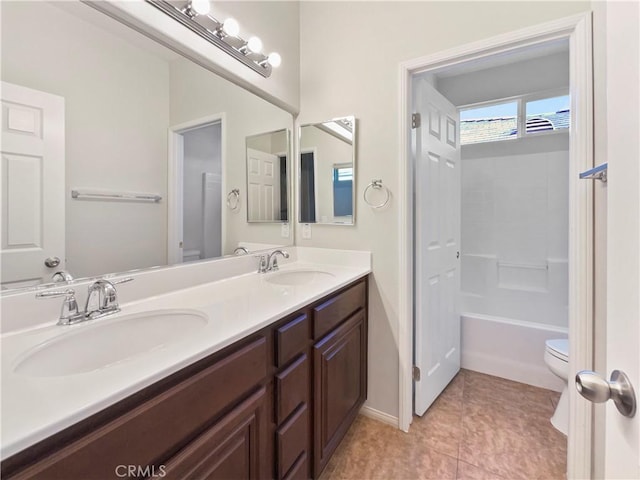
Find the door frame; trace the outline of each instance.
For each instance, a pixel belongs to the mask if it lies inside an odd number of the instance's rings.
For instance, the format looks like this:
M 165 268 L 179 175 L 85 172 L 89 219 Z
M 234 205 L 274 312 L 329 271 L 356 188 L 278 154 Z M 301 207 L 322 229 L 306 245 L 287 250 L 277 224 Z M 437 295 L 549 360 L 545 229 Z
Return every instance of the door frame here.
M 411 124 L 413 75 L 553 40 L 568 39 L 570 46 L 570 81 L 571 103 L 569 211 L 569 335 L 572 340 L 572 348 L 569 361 L 569 372 L 593 368 L 593 335 L 594 323 L 593 300 L 593 182 L 579 181 L 578 173 L 593 167 L 593 79 L 592 56 L 592 12 L 581 14 L 512 32 L 401 63 L 399 71 L 400 101 L 399 135 L 400 139 L 398 191 L 403 193 L 398 196 L 400 245 L 399 251 L 400 297 L 398 328 L 399 372 L 399 408 L 398 425 L 401 430 L 408 431 L 413 416 L 413 381 L 412 376 L 414 337 L 413 314 L 413 240 L 414 236 L 413 213 L 413 171 L 414 161 Z M 568 478 L 591 478 L 592 436 L 592 405 L 588 402 L 579 402 L 573 379 L 569 378 L 570 420 L 568 442 Z
M 182 232 L 183 210 L 182 184 L 183 176 L 183 134 L 190 130 L 213 124 L 221 124 L 221 163 L 222 195 L 225 195 L 227 184 L 225 176 L 226 170 L 226 113 L 218 113 L 169 127 L 168 132 L 168 160 L 167 183 L 167 265 L 182 263 L 182 249 L 177 246 L 180 240 L 178 232 Z M 221 248 L 223 256 L 226 248 L 226 227 L 227 211 L 225 201 L 222 197 L 221 220 Z

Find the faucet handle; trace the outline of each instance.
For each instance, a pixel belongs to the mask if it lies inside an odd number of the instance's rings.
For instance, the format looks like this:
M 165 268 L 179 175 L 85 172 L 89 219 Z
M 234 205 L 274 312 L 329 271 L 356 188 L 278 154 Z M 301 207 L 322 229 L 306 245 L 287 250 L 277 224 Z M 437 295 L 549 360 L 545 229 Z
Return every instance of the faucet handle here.
M 68 325 L 77 321 L 84 316 L 80 312 L 79 314 L 77 302 L 75 295 L 75 291 L 72 289 L 68 289 L 63 291 L 49 291 L 39 292 L 36 294 L 36 298 L 55 298 L 63 296 L 65 297 L 63 303 L 58 323 L 60 325 Z
M 258 273 L 265 273 L 268 269 L 269 262 L 269 258 L 268 254 L 264 254 L 260 255 L 256 255 L 253 257 L 258 259 Z
M 123 283 L 127 283 L 132 281 L 135 279 L 132 277 L 126 277 L 121 279 L 115 280 L 106 280 L 108 281 L 113 285 L 118 285 Z
M 75 291 L 72 289 L 67 289 L 63 291 L 44 291 L 36 293 L 36 298 L 55 298 L 65 296 L 67 297 L 75 295 Z

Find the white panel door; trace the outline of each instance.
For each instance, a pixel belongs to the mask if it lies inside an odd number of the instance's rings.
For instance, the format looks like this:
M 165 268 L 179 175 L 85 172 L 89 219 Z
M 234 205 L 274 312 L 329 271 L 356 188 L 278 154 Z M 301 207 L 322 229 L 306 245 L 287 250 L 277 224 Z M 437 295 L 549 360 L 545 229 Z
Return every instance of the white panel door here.
M 627 374 L 635 390 L 636 400 L 640 400 L 640 169 L 640 143 L 638 135 L 640 124 L 638 109 L 640 102 L 640 65 L 639 30 L 640 6 L 637 2 L 606 2 L 607 38 L 607 155 L 609 166 L 607 189 L 607 331 L 606 335 L 607 347 L 606 372 L 597 372 L 608 379 L 613 370 L 620 370 Z M 611 401 L 606 403 L 605 479 L 640 478 L 640 411 L 632 418 L 622 416 Z
M 2 82 L 2 121 L 1 125 L 2 139 L 2 194 L 1 198 L 2 226 L 1 253 L 2 257 L 1 282 L 3 288 L 32 285 L 51 280 L 52 273 L 65 268 L 65 137 L 64 98 L 9 83 Z M 44 261 L 52 256 L 61 259 L 58 267 L 46 267 Z
M 247 150 L 248 206 L 248 217 L 249 221 L 272 221 L 279 219 L 280 201 L 279 160 L 277 155 L 272 154 L 248 148 Z
M 459 265 L 460 237 L 460 177 L 459 116 L 457 108 L 425 81 L 419 80 L 414 88 L 415 107 L 421 118 L 421 126 L 414 130 L 416 150 L 415 157 L 415 297 L 415 363 L 421 373 L 421 379 L 415 382 L 415 414 L 422 415 L 444 389 L 460 369 L 460 320 L 458 303 L 460 279 Z

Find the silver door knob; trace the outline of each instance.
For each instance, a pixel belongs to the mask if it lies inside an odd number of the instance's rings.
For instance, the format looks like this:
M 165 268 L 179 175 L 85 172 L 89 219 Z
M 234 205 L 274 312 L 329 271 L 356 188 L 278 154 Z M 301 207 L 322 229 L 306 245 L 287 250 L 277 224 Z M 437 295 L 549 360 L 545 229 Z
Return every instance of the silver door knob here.
M 585 398 L 595 403 L 603 403 L 610 399 L 613 400 L 619 412 L 626 417 L 634 417 L 636 410 L 636 399 L 633 387 L 625 373 L 616 369 L 611 373 L 610 381 L 607 381 L 596 373 L 592 371 L 585 371 L 578 372 L 575 378 L 577 391 Z
M 45 259 L 44 263 L 46 267 L 50 268 L 54 268 L 60 265 L 60 259 L 61 258 L 53 256 L 55 257 L 49 257 Z

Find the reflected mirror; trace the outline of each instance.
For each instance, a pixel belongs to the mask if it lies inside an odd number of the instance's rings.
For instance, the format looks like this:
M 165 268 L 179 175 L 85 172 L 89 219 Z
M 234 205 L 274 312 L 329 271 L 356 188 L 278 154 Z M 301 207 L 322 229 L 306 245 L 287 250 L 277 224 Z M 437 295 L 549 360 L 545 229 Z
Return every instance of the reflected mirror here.
M 356 126 L 355 117 L 349 116 L 321 123 L 305 125 L 300 128 L 300 152 L 299 179 L 300 187 L 299 210 L 299 219 L 301 223 L 309 223 L 343 225 L 353 225 L 355 221 L 355 183 L 356 177 L 355 160 Z
M 233 254 L 239 246 L 251 250 L 292 243 L 292 237 L 282 238 L 280 225 L 248 222 L 246 140 L 259 132 L 281 132 L 270 139 L 276 156 L 289 151 L 287 130 L 294 128 L 292 115 L 81 2 L 6 2 L 1 2 L 2 84 L 2 289 L 11 289 L 51 282 L 56 271 L 58 280 L 93 276 Z M 290 214 L 287 154 L 275 167 L 281 193 L 274 193 L 273 221 L 285 221 Z
M 288 163 L 289 153 L 289 130 L 281 130 L 273 132 L 258 134 L 246 138 L 247 204 L 247 220 L 251 223 L 288 223 L 289 189 L 288 181 L 289 175 Z

